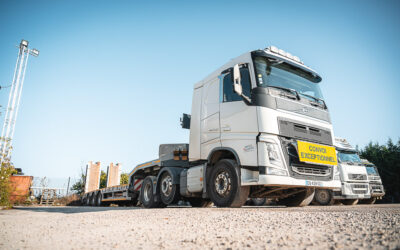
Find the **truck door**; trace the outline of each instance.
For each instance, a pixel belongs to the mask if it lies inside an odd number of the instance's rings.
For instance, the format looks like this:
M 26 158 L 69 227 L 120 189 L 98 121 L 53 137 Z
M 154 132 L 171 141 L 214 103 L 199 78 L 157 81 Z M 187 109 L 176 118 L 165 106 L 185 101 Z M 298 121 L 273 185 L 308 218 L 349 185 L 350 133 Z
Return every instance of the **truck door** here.
M 236 94 L 233 89 L 233 81 L 232 72 L 228 72 L 227 74 L 222 75 L 222 94 L 220 97 L 220 115 L 221 137 L 221 146 L 234 149 L 240 159 L 241 165 L 257 166 L 257 152 L 256 137 L 258 133 L 258 124 L 256 112 L 256 106 L 248 105 L 242 100 L 242 97 Z M 240 69 L 243 94 L 249 97 L 251 96 L 251 83 L 249 70 L 247 66 L 243 65 Z
M 220 89 L 219 80 L 220 79 L 216 78 L 204 84 L 203 88 L 201 116 L 201 134 L 200 138 L 201 142 L 201 158 L 206 159 L 213 148 L 219 147 L 221 146 L 220 137 L 220 118 L 219 95 Z

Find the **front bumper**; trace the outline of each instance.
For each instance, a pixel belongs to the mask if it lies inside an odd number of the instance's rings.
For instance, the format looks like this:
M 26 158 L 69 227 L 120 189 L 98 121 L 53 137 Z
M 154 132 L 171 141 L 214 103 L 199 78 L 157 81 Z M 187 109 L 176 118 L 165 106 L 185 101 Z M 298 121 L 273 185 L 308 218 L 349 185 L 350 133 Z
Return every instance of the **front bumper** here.
M 339 190 L 334 190 L 334 191 L 333 195 L 334 199 L 367 199 L 371 197 L 370 188 L 368 183 L 347 182 L 343 182 L 341 185 L 341 189 Z
M 385 194 L 384 188 L 382 184 L 376 184 L 370 183 L 370 187 L 371 197 L 383 197 Z
M 272 186 L 286 186 L 289 188 L 294 187 L 292 188 L 299 187 L 307 187 L 327 189 L 336 189 L 341 187 L 340 185 L 340 181 L 333 180 L 329 181 L 321 181 L 302 179 L 298 179 L 288 176 L 266 175 L 260 174 L 259 176 L 257 185 Z

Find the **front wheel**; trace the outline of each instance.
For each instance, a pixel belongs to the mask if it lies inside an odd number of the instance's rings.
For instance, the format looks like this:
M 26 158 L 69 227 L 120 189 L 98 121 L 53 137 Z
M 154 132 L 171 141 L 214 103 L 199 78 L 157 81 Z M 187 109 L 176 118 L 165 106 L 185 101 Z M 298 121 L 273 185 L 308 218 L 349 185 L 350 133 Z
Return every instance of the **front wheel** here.
M 317 189 L 315 192 L 315 194 L 314 198 L 316 202 L 320 205 L 324 205 L 322 206 L 329 205 L 333 205 L 334 203 L 333 195 L 331 190 L 323 189 Z
M 238 167 L 236 162 L 232 160 L 228 159 L 224 159 L 219 161 L 216 165 L 212 167 L 211 173 L 208 182 L 208 193 L 211 200 L 217 207 L 240 207 L 245 204 L 249 194 L 250 189 L 249 186 L 241 186 L 240 177 L 238 173 Z
M 298 193 L 295 194 L 289 197 L 282 199 L 279 200 L 278 204 L 283 205 L 285 205 L 291 207 L 301 207 L 309 205 L 312 201 L 314 197 L 315 193 L 315 189 L 313 188 L 307 188 Z

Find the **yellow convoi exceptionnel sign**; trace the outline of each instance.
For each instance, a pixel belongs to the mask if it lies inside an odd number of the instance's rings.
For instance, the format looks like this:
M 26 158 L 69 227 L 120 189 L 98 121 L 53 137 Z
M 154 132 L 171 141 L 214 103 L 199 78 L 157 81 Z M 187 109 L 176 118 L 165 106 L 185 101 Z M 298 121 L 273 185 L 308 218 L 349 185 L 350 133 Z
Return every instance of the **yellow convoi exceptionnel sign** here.
M 300 161 L 304 162 L 320 164 L 327 165 L 337 165 L 337 161 L 336 152 L 335 148 L 331 146 L 328 146 L 312 143 L 301 141 L 297 141 L 298 147 L 298 152 Z

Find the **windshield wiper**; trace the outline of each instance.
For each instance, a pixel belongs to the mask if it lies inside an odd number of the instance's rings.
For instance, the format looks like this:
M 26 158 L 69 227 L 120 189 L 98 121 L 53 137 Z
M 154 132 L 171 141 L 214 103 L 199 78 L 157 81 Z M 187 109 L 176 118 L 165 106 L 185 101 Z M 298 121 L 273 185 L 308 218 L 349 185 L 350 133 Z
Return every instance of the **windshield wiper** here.
M 321 101 L 324 106 L 324 109 L 328 109 L 327 108 L 325 101 L 316 97 L 306 94 L 302 93 L 299 94 L 309 97 L 313 99 L 318 103 L 321 103 Z
M 296 90 L 288 88 L 278 86 L 268 85 L 268 87 L 274 88 L 278 89 L 283 90 L 290 93 L 295 93 L 295 95 L 298 101 L 299 99 L 300 101 L 300 96 L 298 92 Z

